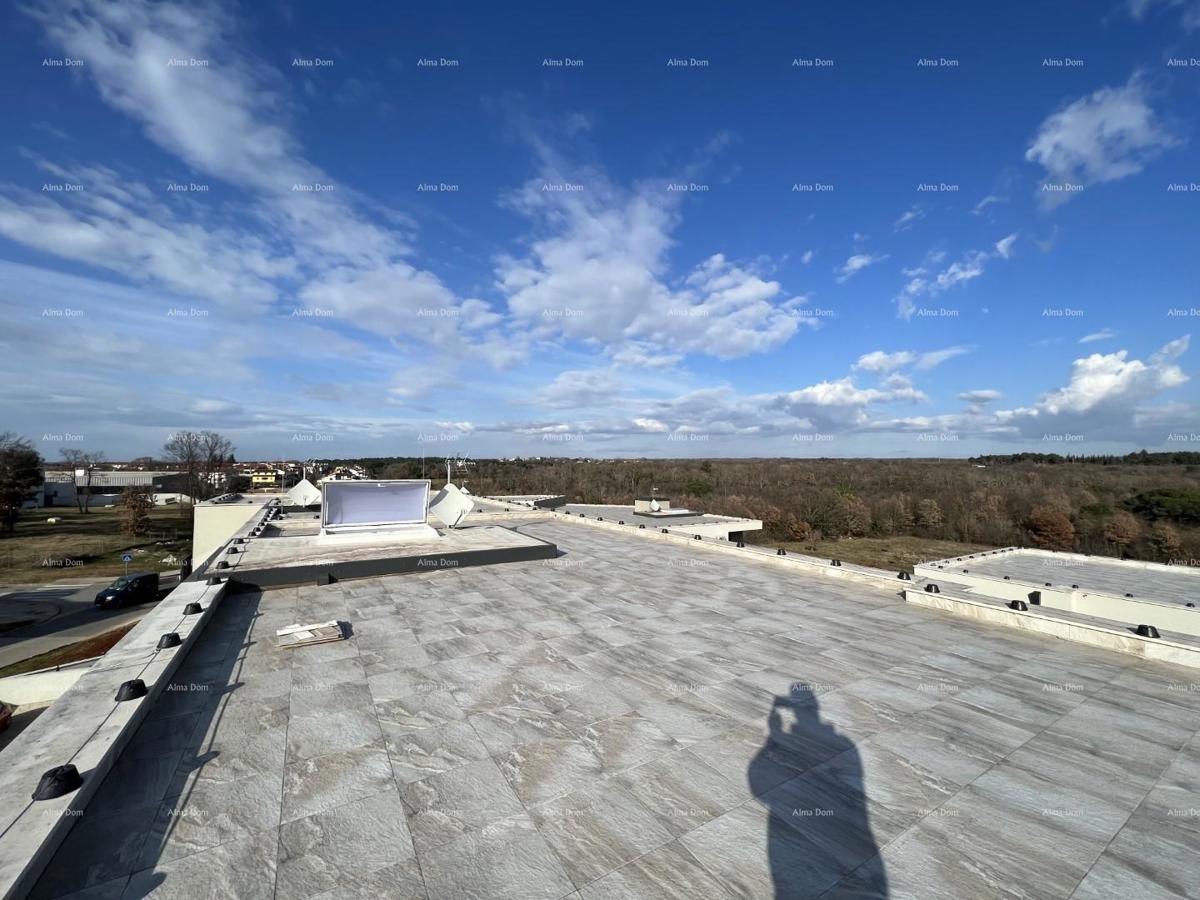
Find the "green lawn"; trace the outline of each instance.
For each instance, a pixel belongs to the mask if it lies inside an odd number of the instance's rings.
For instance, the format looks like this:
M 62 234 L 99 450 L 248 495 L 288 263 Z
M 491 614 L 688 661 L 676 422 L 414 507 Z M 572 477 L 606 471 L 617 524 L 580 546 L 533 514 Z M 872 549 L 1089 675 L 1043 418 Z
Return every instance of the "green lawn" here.
M 120 556 L 128 549 L 134 555 L 129 570 L 164 571 L 178 569 L 178 563 L 164 563 L 162 558 L 172 556 L 179 558 L 190 553 L 192 524 L 191 506 L 153 507 L 149 534 L 133 538 L 122 534 L 119 509 L 114 507 L 93 509 L 85 515 L 73 507 L 57 507 L 23 511 L 14 534 L 0 533 L 0 583 L 11 584 L 39 583 L 60 580 L 96 579 L 121 574 L 125 568 Z M 46 523 L 51 516 L 62 520 L 54 525 Z

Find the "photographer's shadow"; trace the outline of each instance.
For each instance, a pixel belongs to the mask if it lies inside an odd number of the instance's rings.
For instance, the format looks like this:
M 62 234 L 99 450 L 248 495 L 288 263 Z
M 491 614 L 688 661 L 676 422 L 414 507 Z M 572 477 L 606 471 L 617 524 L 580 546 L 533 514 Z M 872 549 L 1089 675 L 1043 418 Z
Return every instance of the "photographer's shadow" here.
M 776 900 L 798 900 L 810 897 L 836 898 L 853 896 L 859 900 L 880 900 L 889 896 L 886 872 L 871 828 L 860 759 L 854 743 L 820 718 L 816 696 L 797 698 L 776 696 L 769 715 L 767 739 L 750 764 L 746 775 L 757 800 L 769 809 L 767 851 Z

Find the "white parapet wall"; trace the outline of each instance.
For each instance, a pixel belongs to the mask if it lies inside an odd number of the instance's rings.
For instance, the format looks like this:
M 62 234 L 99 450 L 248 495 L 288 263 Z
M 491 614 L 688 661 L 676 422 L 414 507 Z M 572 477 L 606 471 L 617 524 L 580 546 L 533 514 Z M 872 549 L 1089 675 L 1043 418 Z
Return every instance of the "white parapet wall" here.
M 274 495 L 244 495 L 228 500 L 215 499 L 198 504 L 194 507 L 192 551 L 193 565 L 197 566 L 226 543 L 275 499 Z
M 1182 603 L 1142 597 L 1127 597 L 1114 593 L 1096 590 L 1085 585 L 1088 566 L 1106 568 L 1152 578 L 1157 574 L 1169 574 L 1171 578 L 1195 579 L 1197 595 L 1200 595 L 1200 571 L 1182 567 L 1022 548 L 1004 548 L 999 550 L 919 564 L 914 567 L 914 575 L 920 579 L 952 582 L 959 590 L 1008 601 L 1017 600 L 1029 602 L 1034 594 L 1040 606 L 1133 625 L 1150 624 L 1161 630 L 1200 638 L 1200 607 L 1190 608 Z M 1017 559 L 1021 557 L 1052 561 L 1080 579 L 1078 588 L 1072 584 L 1039 582 L 1026 575 L 1012 574 L 1008 578 L 994 571 L 980 572 L 977 565 L 1002 566 L 1005 559 Z

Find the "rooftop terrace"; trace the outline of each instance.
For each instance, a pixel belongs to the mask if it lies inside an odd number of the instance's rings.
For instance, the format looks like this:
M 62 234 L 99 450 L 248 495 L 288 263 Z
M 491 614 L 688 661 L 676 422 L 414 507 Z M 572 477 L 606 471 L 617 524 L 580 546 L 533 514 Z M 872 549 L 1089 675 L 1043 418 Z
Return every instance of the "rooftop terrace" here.
M 1196 848 L 1200 835 L 1200 690 L 1194 671 L 977 622 L 904 603 L 894 588 L 781 565 L 560 519 L 504 523 L 560 548 L 559 558 L 244 593 L 227 592 L 184 661 L 36 884 L 34 897 L 305 897 L 510 898 L 980 897 L 1167 898 L 1196 896 Z M 289 650 L 275 646 L 275 628 L 333 617 L 352 623 L 350 640 Z

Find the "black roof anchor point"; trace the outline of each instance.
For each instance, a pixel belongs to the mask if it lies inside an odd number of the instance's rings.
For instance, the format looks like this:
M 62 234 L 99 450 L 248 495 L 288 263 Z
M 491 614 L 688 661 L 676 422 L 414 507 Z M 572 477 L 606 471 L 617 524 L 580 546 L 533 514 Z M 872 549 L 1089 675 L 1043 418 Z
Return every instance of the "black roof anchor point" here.
M 75 765 L 69 763 L 48 769 L 43 774 L 30 798 L 36 801 L 40 801 L 58 798 L 76 790 L 82 785 L 83 780 Z

